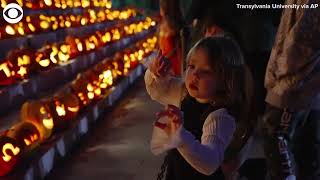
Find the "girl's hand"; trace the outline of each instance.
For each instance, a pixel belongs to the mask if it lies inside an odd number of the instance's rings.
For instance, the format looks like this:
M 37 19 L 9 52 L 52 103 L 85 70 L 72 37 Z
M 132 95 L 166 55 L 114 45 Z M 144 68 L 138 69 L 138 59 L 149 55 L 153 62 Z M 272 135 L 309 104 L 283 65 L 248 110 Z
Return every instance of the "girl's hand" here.
M 166 75 L 169 71 L 171 67 L 171 62 L 164 56 L 162 54 L 161 50 L 160 50 L 157 56 L 152 62 L 149 67 L 149 69 L 152 73 L 158 77 L 162 77 Z
M 159 119 L 162 117 L 167 116 L 169 120 L 167 123 L 168 124 L 161 123 L 157 121 L 155 122 L 155 126 L 156 126 L 164 130 L 168 136 L 170 136 L 174 134 L 176 134 L 176 132 L 182 124 L 183 122 L 183 112 L 177 107 L 173 105 L 168 105 L 165 110 L 160 112 L 155 115 L 157 115 L 157 119 Z

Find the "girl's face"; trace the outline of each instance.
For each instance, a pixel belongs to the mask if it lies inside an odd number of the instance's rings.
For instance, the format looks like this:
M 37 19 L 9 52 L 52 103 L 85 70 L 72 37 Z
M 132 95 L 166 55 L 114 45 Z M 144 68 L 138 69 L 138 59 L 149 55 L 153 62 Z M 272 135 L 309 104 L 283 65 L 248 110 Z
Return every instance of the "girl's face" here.
M 195 98 L 200 102 L 210 102 L 213 98 L 217 91 L 219 84 L 221 84 L 215 74 L 216 74 L 209 64 L 207 52 L 202 48 L 196 48 L 191 54 L 188 62 L 188 66 L 186 71 L 185 84 L 188 91 L 190 95 L 191 96 Z

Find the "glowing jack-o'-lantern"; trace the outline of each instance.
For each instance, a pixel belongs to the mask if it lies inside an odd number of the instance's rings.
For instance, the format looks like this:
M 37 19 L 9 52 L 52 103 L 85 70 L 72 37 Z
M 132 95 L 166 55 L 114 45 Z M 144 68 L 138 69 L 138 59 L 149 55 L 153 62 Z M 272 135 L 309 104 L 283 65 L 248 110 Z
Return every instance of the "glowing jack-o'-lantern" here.
M 36 53 L 35 57 L 37 69 L 42 70 L 46 70 L 52 67 L 53 66 L 55 66 L 58 61 L 57 59 L 58 49 L 56 45 L 57 44 L 49 45 L 47 44 L 37 52 Z
M 91 70 L 84 72 L 84 75 L 89 82 L 88 84 L 87 82 L 87 95 L 90 100 L 96 99 L 95 100 L 100 98 L 101 96 L 102 90 L 101 92 L 100 84 L 101 82 L 99 78 L 99 73 L 96 72 L 92 70 Z
M 109 69 L 104 71 L 99 75 L 99 77 L 101 81 L 100 85 L 99 85 L 101 89 L 106 89 L 104 88 L 111 87 L 113 84 L 113 76 L 112 71 L 113 70 Z
M 72 82 L 71 87 L 73 93 L 77 96 L 80 101 L 80 109 L 85 106 L 89 104 L 91 101 L 88 96 L 87 84 L 89 84 L 90 83 L 86 77 L 82 75 L 78 75 L 77 79 Z
M 7 136 L 3 134 L 3 135 L 0 136 L 0 176 L 4 176 L 11 172 L 16 166 L 19 161 L 21 157 L 21 149 L 18 144 L 16 140 Z
M 69 60 L 70 56 L 69 53 L 70 55 L 70 45 L 66 44 L 61 44 L 59 47 L 58 56 L 59 62 L 67 62 Z
M 22 150 L 26 149 L 31 150 L 40 144 L 40 134 L 36 127 L 36 126 L 31 123 L 27 122 L 21 122 L 11 128 L 7 131 L 7 136 L 12 138 L 15 139 Z
M 102 42 L 105 44 L 109 42 L 111 42 L 112 38 L 112 34 L 111 33 L 107 31 L 107 33 L 106 31 L 102 37 Z
M 60 122 L 63 123 L 72 119 L 77 115 L 80 109 L 79 104 L 80 103 L 79 100 L 76 95 L 72 94 L 72 93 L 67 91 L 67 93 L 63 92 L 58 94 L 54 97 L 53 98 L 50 104 L 50 108 L 52 113 L 53 111 L 53 116 L 55 120 Z
M 51 22 L 50 17 L 46 16 L 41 14 L 40 16 L 39 14 L 40 24 L 40 28 L 43 30 L 48 30 L 51 26 Z
M 69 48 L 69 53 L 70 59 L 74 58 L 75 57 L 80 53 L 78 52 L 82 52 L 83 50 L 82 44 L 80 40 L 71 36 L 67 36 L 65 40 L 65 43 L 69 46 L 70 50 Z
M 123 60 L 123 56 L 122 53 L 117 52 L 114 57 L 114 61 L 112 63 L 113 67 L 112 68 L 114 73 L 113 74 L 113 78 L 118 79 L 118 78 L 123 76 L 124 74 L 125 76 L 125 65 Z
M 0 65 L 0 85 L 3 86 L 9 85 L 14 83 L 15 81 L 11 72 L 13 68 L 13 66 L 11 62 L 9 61 L 3 61 Z
M 13 65 L 12 72 L 11 72 L 13 77 L 19 80 L 28 78 L 31 68 L 32 64 L 31 60 L 34 59 L 34 52 L 25 48 L 21 49 L 17 49 L 9 52 L 7 56 L 7 58 L 12 64 Z
M 41 142 L 47 139 L 51 136 L 52 130 L 54 127 L 54 121 L 51 113 L 47 103 L 45 102 L 35 101 L 31 101 L 33 102 L 27 102 L 23 104 L 21 111 L 21 119 L 24 121 L 29 122 L 36 126 L 40 134 L 40 140 Z
M 87 95 L 90 100 L 94 100 L 93 99 L 97 100 L 101 98 L 101 89 L 98 82 L 94 82 L 96 83 L 88 83 L 87 86 Z
M 121 39 L 121 35 L 119 29 L 117 28 L 115 29 L 113 29 L 111 30 L 112 34 L 112 40 L 115 41 Z

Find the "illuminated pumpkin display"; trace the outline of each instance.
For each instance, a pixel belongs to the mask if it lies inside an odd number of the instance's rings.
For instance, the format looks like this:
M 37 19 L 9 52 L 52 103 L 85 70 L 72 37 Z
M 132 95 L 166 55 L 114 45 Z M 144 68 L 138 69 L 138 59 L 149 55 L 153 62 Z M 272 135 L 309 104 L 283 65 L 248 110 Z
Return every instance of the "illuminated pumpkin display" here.
M 111 30 L 112 36 L 112 40 L 115 41 L 121 39 L 121 35 L 119 30 L 120 29 L 116 28 Z
M 67 62 L 69 60 L 70 56 L 70 54 L 69 56 L 71 50 L 70 49 L 70 45 L 62 43 L 62 44 L 59 45 L 58 54 L 59 63 L 60 62 Z
M 113 67 L 111 68 L 114 70 L 113 73 L 113 77 L 116 79 L 125 75 L 125 70 L 123 58 L 123 54 L 119 52 L 117 52 L 114 57 L 114 61 L 112 63 Z
M 36 127 L 32 123 L 26 122 L 21 122 L 10 128 L 7 132 L 7 136 L 12 138 L 15 139 L 19 146 L 20 146 L 21 150 L 28 148 L 29 151 L 39 145 L 40 141 L 40 134 Z
M 105 44 L 112 41 L 112 34 L 108 31 L 106 32 L 105 32 L 101 39 L 104 44 Z
M 84 51 L 83 50 L 82 44 L 80 40 L 71 36 L 67 36 L 65 40 L 65 43 L 69 46 L 70 50 L 69 48 L 69 53 L 70 59 L 75 58 L 79 53 L 80 52 Z
M 53 97 L 52 102 L 51 100 L 50 107 L 52 113 L 53 111 L 53 116 L 55 120 L 64 123 L 73 119 L 78 113 L 80 109 L 79 104 L 80 103 L 79 100 L 76 95 L 72 94 L 72 93 L 68 91 L 66 92 L 60 93 Z
M 93 9 L 89 9 L 80 15 L 73 14 L 65 15 L 54 15 L 50 16 L 43 14 L 28 15 L 23 18 L 19 23 L 12 25 L 4 22 L 0 22 L 0 38 L 3 39 L 8 37 L 17 36 L 23 36 L 29 34 L 40 32 L 44 32 L 50 30 L 56 30 L 60 28 L 65 28 L 83 26 L 90 24 L 105 22 L 105 21 L 118 19 L 119 20 L 123 20 L 132 17 L 136 16 L 135 10 L 131 9 L 127 9 L 122 11 L 116 10 L 110 11 L 109 9 L 103 10 Z M 63 9 L 71 5 L 76 7 L 76 5 L 72 5 L 72 2 L 72 0 L 54 0 L 54 2 L 51 0 L 33 0 L 24 1 L 20 0 L 20 1 L 24 6 L 32 9 L 42 7 L 49 7 L 53 5 L 53 4 L 57 7 Z M 133 30 L 141 32 L 142 28 L 147 29 L 151 25 L 155 26 L 155 22 L 150 19 L 152 18 L 147 18 L 145 22 L 142 22 L 132 25 L 130 29 L 126 28 L 127 33 L 132 34 Z M 102 1 L 97 4 L 103 5 L 103 7 L 111 5 L 111 2 Z M 90 1 L 83 1 L 85 5 L 88 2 L 90 5 Z M 80 4 L 76 0 L 73 4 Z M 120 33 L 121 37 L 124 34 Z M 119 36 L 116 34 L 115 38 Z M 138 28 L 134 28 L 135 25 Z
M 100 42 L 96 36 L 97 35 L 93 35 L 91 36 L 90 36 L 88 40 L 90 45 L 91 50 L 92 50 L 99 47 L 100 46 Z
M 43 47 L 44 48 L 39 49 L 35 56 L 36 56 L 35 58 L 37 66 L 37 69 L 42 70 L 47 70 L 52 67 L 55 66 L 58 62 L 57 56 L 58 54 L 58 49 L 57 44 L 48 45 L 50 44 L 48 44 Z
M 73 93 L 77 96 L 80 101 L 80 109 L 90 103 L 91 101 L 88 96 L 88 93 L 87 86 L 90 82 L 88 80 L 85 76 L 78 75 L 77 79 L 72 82 L 71 87 Z
M 16 140 L 7 136 L 3 134 L 3 135 L 0 136 L 0 176 L 4 176 L 11 172 L 16 166 L 19 161 L 21 157 L 21 149 L 18 144 Z
M 22 121 L 29 122 L 36 126 L 40 134 L 40 141 L 42 142 L 47 139 L 51 136 L 52 130 L 54 127 L 54 121 L 51 113 L 47 103 L 45 102 L 35 101 L 32 101 L 24 103 L 21 109 L 21 117 Z
M 95 71 L 91 70 L 84 72 L 84 76 L 88 79 L 89 83 L 87 85 L 87 95 L 90 100 L 96 99 L 94 100 L 96 100 L 100 98 L 102 93 L 102 91 L 100 87 L 101 81 L 101 79 L 99 77 L 99 73 Z
M 92 83 L 91 82 L 87 84 L 87 95 L 90 100 L 97 100 L 101 98 L 101 94 L 102 94 L 100 86 L 98 82 Z
M 101 89 L 105 89 L 112 86 L 114 82 L 113 78 L 113 74 L 111 69 L 108 69 L 104 71 L 99 75 L 99 78 L 101 81 L 100 85 L 99 85 Z
M 8 58 L 12 64 L 12 70 L 11 72 L 12 76 L 18 80 L 24 79 L 28 78 L 32 67 L 32 59 L 34 59 L 34 52 L 25 48 L 21 48 L 23 49 L 16 49 L 9 52 L 7 56 L 7 60 Z
M 14 83 L 15 81 L 11 72 L 13 68 L 12 62 L 4 60 L 6 61 L 3 61 L 0 65 L 0 85 L 3 86 L 9 85 Z

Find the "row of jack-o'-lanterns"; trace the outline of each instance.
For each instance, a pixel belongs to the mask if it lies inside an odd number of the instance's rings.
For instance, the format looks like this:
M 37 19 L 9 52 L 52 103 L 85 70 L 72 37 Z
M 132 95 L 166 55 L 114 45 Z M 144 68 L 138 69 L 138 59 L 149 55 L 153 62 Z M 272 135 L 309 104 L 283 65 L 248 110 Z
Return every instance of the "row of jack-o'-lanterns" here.
M 22 121 L 0 135 L 0 176 L 5 176 L 17 167 L 22 159 L 28 156 L 33 149 L 37 147 L 42 143 L 48 140 L 53 134 L 69 127 L 78 114 L 82 110 L 91 103 L 103 98 L 108 92 L 111 87 L 131 70 L 137 66 L 140 60 L 150 55 L 156 44 L 157 37 L 151 37 L 146 40 L 140 41 L 132 48 L 128 48 L 121 52 L 116 53 L 113 59 L 108 58 L 98 64 L 93 68 L 78 76 L 70 85 L 66 87 L 51 98 L 34 101 L 30 101 L 23 104 L 20 112 Z
M 0 40 L 3 39 L 12 37 L 23 36 L 31 34 L 49 31 L 53 31 L 64 28 L 76 27 L 85 26 L 91 24 L 100 23 L 108 21 L 119 20 L 124 20 L 136 16 L 136 12 L 134 9 L 116 10 L 108 10 L 110 9 L 100 10 L 88 9 L 82 14 L 53 15 L 49 16 L 49 15 L 40 14 L 29 16 L 25 16 L 20 22 L 15 24 L 6 23 L 3 19 L 0 23 Z
M 78 56 L 95 50 L 112 42 L 119 40 L 124 37 L 131 35 L 125 29 L 125 27 L 135 28 L 133 35 L 134 34 L 141 32 L 150 28 L 150 27 L 155 25 L 155 22 L 150 19 L 152 18 L 147 18 L 143 21 L 140 21 L 132 23 L 123 27 L 117 27 L 109 28 L 103 31 L 96 31 L 95 33 L 79 38 L 71 36 L 66 37 L 65 41 L 59 43 L 47 44 L 40 48 L 36 52 L 30 49 L 25 48 L 13 50 L 14 51 L 9 52 L 5 60 L 0 63 L 0 86 L 5 86 L 10 85 L 18 81 L 29 78 L 29 76 L 32 72 L 43 71 L 48 70 L 57 65 L 65 63 L 70 60 Z
M 110 8 L 112 7 L 112 0 L 1 0 L 1 8 L 5 8 L 6 5 L 12 3 L 18 3 L 21 7 L 31 9 L 56 9 L 77 8 L 91 8 L 95 7 Z

